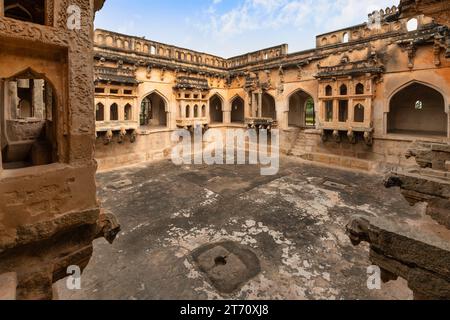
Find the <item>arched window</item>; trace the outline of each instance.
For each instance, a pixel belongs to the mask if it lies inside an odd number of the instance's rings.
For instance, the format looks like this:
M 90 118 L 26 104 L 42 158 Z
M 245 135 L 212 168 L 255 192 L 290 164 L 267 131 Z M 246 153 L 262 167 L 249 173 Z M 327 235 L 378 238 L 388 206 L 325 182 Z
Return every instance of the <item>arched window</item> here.
M 199 110 L 198 105 L 195 105 L 194 108 L 194 118 L 198 118 L 199 116 Z
M 23 21 L 30 22 L 43 25 L 45 24 L 45 0 L 35 0 L 31 1 L 23 0 L 4 0 L 4 16 L 10 18 Z
M 321 44 L 323 45 L 327 45 L 328 44 L 328 40 L 325 36 L 323 39 L 322 37 Z
M 124 117 L 125 121 L 131 121 L 132 119 L 132 106 L 130 104 L 126 104 L 124 110 Z
M 416 31 L 418 28 L 418 20 L 415 18 L 411 18 L 413 19 L 408 20 L 407 25 L 407 31 L 409 32 Z
M 349 35 L 346 31 L 343 36 L 343 43 L 348 43 L 349 41 Z
M 325 121 L 328 122 L 332 122 L 333 120 L 333 101 L 331 100 L 327 100 L 329 101 L 325 101 Z
M 262 102 L 262 116 L 265 118 L 270 118 L 274 120 L 277 120 L 276 107 L 275 99 L 270 95 L 266 93 L 263 93 Z
M 343 96 L 344 96 L 348 94 L 347 86 L 344 84 L 343 83 L 340 87 L 340 95 Z
M 58 124 L 60 109 L 53 85 L 39 73 L 35 72 L 30 68 L 8 79 L 2 79 L 2 85 L 0 94 L 3 98 L 6 94 L 9 98 L 0 102 L 0 112 L 3 130 L 0 134 L 2 155 L 0 168 L 7 170 L 49 164 L 58 160 L 57 144 Z M 20 133 L 5 136 L 5 132 Z
M 223 109 L 222 100 L 217 94 L 210 98 L 210 122 L 213 123 L 222 123 L 223 121 Z
M 244 101 L 241 97 L 237 96 L 232 102 L 231 104 L 232 108 L 231 113 L 231 122 L 234 123 L 244 123 L 245 119 L 245 109 L 244 105 L 245 105 Z
M 347 122 L 348 118 L 348 100 L 340 100 L 339 103 L 339 122 Z
M 204 104 L 202 107 L 202 117 L 205 118 L 206 116 L 206 107 Z
M 155 55 L 156 53 L 156 47 L 152 45 L 150 48 L 150 53 L 151 55 Z
M 357 95 L 361 95 L 364 94 L 365 89 L 363 84 L 361 83 L 359 83 L 356 85 L 355 92 Z
M 96 106 L 96 121 L 104 121 L 104 105 L 102 103 L 98 103 Z
M 113 103 L 110 107 L 110 121 L 117 121 L 119 120 L 118 109 L 118 105 L 115 103 Z
M 327 85 L 325 89 L 325 95 L 328 96 L 332 96 L 333 94 L 333 90 L 331 86 L 329 85 Z
M 363 123 L 365 120 L 365 109 L 363 105 L 361 104 L 357 104 L 354 108 L 354 122 Z
M 190 118 L 191 117 L 190 112 L 190 107 L 188 104 L 186 107 L 186 118 Z

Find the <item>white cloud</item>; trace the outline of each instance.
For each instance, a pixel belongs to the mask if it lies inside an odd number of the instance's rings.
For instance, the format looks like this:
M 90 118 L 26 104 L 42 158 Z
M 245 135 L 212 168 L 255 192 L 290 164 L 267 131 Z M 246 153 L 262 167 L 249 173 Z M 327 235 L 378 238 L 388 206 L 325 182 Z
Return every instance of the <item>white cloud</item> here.
M 218 12 L 215 6 L 223 0 L 212 0 L 212 6 L 207 9 L 207 15 L 209 19 L 196 27 L 205 33 L 221 39 L 227 39 L 236 35 L 243 34 L 250 31 L 269 29 L 277 29 L 291 26 L 299 30 L 314 27 L 326 28 L 330 31 L 366 21 L 367 14 L 376 8 L 381 9 L 396 4 L 399 0 L 241 0 L 232 8 L 224 12 Z

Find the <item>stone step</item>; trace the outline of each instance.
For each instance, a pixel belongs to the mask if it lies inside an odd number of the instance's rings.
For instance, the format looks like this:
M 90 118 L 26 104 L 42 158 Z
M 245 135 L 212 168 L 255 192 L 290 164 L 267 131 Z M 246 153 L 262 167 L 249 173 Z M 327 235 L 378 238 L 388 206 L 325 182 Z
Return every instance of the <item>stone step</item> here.
M 375 167 L 375 163 L 371 161 L 355 158 L 321 153 L 293 151 L 291 152 L 292 156 L 298 157 L 308 161 L 316 162 L 345 168 L 356 169 L 366 171 L 372 171 Z

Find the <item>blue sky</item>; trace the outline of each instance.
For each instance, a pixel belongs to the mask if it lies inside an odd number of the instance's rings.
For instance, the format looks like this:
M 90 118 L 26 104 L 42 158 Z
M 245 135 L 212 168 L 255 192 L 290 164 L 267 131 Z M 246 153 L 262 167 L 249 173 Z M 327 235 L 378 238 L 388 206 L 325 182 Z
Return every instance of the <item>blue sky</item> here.
M 137 36 L 144 36 L 148 39 L 218 55 L 225 58 L 285 43 L 289 44 L 289 53 L 315 47 L 315 35 L 361 23 L 366 21 L 368 12 L 398 4 L 399 0 L 206 0 L 107 0 L 104 7 L 97 15 L 95 23 L 96 27 Z

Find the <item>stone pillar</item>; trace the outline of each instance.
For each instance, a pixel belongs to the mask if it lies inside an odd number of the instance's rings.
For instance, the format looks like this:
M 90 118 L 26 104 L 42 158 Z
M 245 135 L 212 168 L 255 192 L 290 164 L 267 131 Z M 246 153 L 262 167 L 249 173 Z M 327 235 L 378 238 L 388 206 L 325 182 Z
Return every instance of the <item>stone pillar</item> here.
M 285 101 L 276 101 L 276 117 L 278 121 L 278 124 L 280 129 L 287 129 L 289 126 L 289 122 L 288 118 L 289 114 L 289 109 Z
M 337 123 L 339 118 L 339 101 L 335 99 L 334 101 L 333 99 L 333 116 L 332 123 Z
M 45 118 L 48 120 L 52 120 L 53 118 L 53 102 L 54 104 L 53 97 L 53 90 L 51 86 L 47 83 L 45 83 L 44 91 L 45 95 L 45 113 L 46 111 Z
M 118 120 L 120 121 L 124 121 L 125 117 L 125 111 L 124 113 L 125 106 L 124 108 L 125 104 L 125 103 L 122 98 L 118 101 L 120 101 L 120 103 L 118 103 Z
M 261 92 L 262 93 L 258 93 L 258 117 L 261 118 L 262 116 L 262 103 L 263 93 Z
M 249 105 L 250 105 L 249 111 L 250 117 L 255 117 L 255 110 L 256 110 L 255 106 L 256 102 L 254 93 L 250 91 L 249 96 L 250 101 Z
M 231 105 L 228 101 L 224 103 L 223 110 L 223 123 L 226 124 L 230 124 L 231 122 Z
M 354 121 L 354 104 L 353 99 L 349 99 L 348 106 L 348 119 L 347 121 L 351 123 L 355 122 Z
M 223 123 L 226 124 L 230 124 L 231 122 L 231 111 L 223 111 Z
M 110 103 L 109 98 L 106 98 L 105 102 L 104 111 L 104 118 L 105 116 L 104 120 L 105 122 L 109 122 L 110 120 Z
M 0 0 L 0 17 L 3 17 L 4 15 L 4 0 Z
M 45 106 L 44 101 L 44 87 L 45 81 L 40 79 L 34 79 L 33 82 L 33 94 L 32 98 L 33 102 L 32 101 L 33 109 L 33 116 L 36 118 L 40 119 L 44 119 Z

